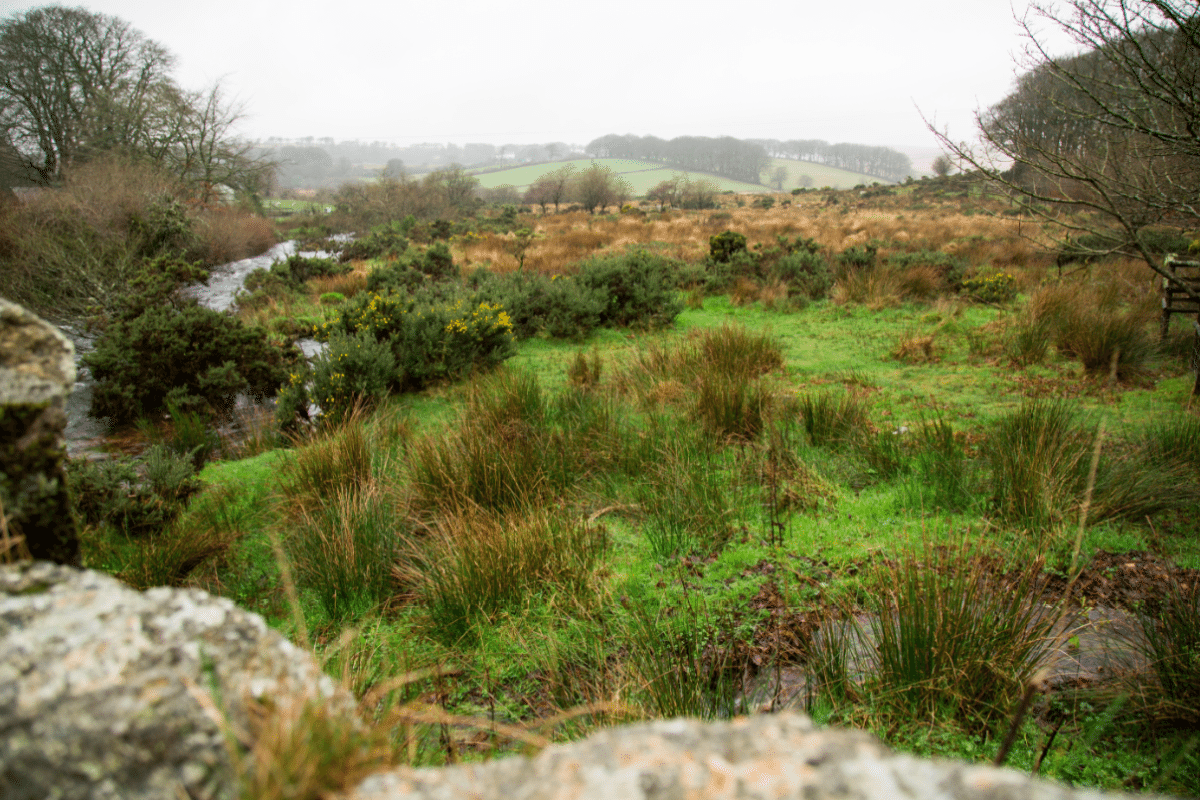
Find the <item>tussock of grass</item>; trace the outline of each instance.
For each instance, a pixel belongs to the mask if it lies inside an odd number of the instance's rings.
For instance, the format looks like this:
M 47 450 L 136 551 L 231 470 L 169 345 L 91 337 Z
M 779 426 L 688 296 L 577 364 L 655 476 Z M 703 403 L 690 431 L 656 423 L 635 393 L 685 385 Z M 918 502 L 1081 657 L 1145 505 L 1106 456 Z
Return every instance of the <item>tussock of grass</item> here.
M 474 625 L 495 620 L 503 612 L 519 612 L 535 595 L 567 597 L 576 609 L 594 605 L 597 572 L 608 545 L 602 528 L 593 527 L 560 511 L 526 508 L 499 515 L 468 508 L 457 514 L 441 517 L 424 541 L 412 545 L 395 571 L 396 577 L 419 596 L 430 621 L 429 633 L 452 645 L 470 634 Z
M 1052 631 L 1059 616 L 1054 608 L 1040 603 L 1045 582 L 1040 563 L 1028 564 L 1012 573 L 1001 573 L 979 547 L 965 544 L 945 548 L 926 544 L 923 550 L 910 550 L 876 572 L 875 581 L 880 591 L 871 596 L 872 615 L 868 626 L 827 622 L 809 657 L 819 684 L 840 705 L 869 696 L 877 712 L 891 719 L 949 718 L 985 730 L 1011 713 L 1027 685 L 1034 680 L 1053 643 Z

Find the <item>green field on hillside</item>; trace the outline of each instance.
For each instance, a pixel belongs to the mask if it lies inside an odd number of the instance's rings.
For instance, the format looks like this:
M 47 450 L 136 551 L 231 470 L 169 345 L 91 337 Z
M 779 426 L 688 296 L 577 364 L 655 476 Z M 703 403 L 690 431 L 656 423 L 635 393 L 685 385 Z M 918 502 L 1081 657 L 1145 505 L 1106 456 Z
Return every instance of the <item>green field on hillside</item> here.
M 848 189 L 860 184 L 869 185 L 874 182 L 891 183 L 876 177 L 848 171 L 812 162 L 775 158 L 766 172 L 768 176 L 779 166 L 784 166 L 788 171 L 788 176 L 783 185 L 783 190 L 788 191 L 802 186 L 801 176 L 806 175 L 812 178 L 811 188 L 830 187 L 836 189 Z
M 707 178 L 717 183 L 720 191 L 733 191 L 742 193 L 767 191 L 767 187 L 729 179 L 705 173 L 700 173 L 668 168 L 659 163 L 618 158 L 578 159 L 570 161 L 525 165 L 503 170 L 481 173 L 477 175 L 483 189 L 506 185 L 513 185 L 520 189 L 526 188 L 540 176 L 568 164 L 574 165 L 577 170 L 585 169 L 593 162 L 607 166 L 630 182 L 636 195 L 643 195 L 655 185 L 676 175 L 683 174 L 696 178 Z

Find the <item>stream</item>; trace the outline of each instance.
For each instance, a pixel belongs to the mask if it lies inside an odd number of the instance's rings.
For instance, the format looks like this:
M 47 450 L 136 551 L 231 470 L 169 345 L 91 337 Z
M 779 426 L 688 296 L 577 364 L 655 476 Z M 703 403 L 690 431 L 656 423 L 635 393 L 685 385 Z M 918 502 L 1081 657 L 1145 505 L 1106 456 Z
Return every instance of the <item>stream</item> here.
M 94 383 L 88 369 L 79 360 L 82 355 L 92 349 L 95 335 L 87 331 L 81 321 L 57 325 L 75 346 L 77 375 L 74 387 L 66 401 L 67 424 L 65 434 L 68 453 L 72 457 L 99 447 L 103 439 L 113 431 L 106 419 L 96 419 L 88 415 Z M 285 260 L 296 251 L 296 241 L 287 241 L 276 245 L 261 255 L 228 263 L 212 268 L 208 283 L 191 285 L 183 290 L 184 296 L 196 299 L 203 306 L 219 311 L 225 311 L 232 307 L 236 294 L 242 287 L 247 276 L 257 268 L 269 268 L 274 262 Z M 297 343 L 309 359 L 320 347 L 314 340 Z M 320 252 L 305 253 L 310 256 L 328 257 L 328 253 Z

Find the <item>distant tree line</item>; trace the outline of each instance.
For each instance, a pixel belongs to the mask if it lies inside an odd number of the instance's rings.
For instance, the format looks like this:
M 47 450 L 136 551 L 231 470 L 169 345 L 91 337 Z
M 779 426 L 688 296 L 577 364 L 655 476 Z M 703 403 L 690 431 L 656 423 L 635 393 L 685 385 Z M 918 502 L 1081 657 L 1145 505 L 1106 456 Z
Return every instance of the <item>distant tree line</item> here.
M 678 137 L 668 141 L 657 137 L 610 134 L 591 141 L 585 148 L 587 154 L 596 157 L 628 158 L 656 162 L 687 171 L 709 173 L 736 180 L 757 184 L 761 182 L 762 172 L 770 166 L 770 157 L 761 145 L 729 137 L 716 138 L 692 136 Z
M 763 147 L 772 157 L 798 160 L 811 162 L 894 181 L 901 181 L 912 172 L 911 159 L 905 154 L 887 147 L 847 143 L 831 144 L 823 140 L 815 139 L 800 140 L 752 139 L 750 141 Z

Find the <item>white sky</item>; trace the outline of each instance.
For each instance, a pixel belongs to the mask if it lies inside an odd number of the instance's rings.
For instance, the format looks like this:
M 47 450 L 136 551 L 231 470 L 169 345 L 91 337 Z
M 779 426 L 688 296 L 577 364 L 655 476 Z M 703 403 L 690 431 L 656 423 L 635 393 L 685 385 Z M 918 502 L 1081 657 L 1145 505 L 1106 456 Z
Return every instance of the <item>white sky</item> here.
M 545 0 L 430 0 L 391 2 L 384 0 L 81 0 L 86 9 L 120 17 L 177 55 L 176 77 L 185 88 L 199 89 L 218 81 L 246 110 L 240 133 L 250 138 L 311 136 L 400 142 L 585 143 L 606 133 L 820 139 L 890 146 L 936 146 L 919 115 L 921 111 L 957 139 L 974 138 L 973 112 L 997 102 L 1010 91 L 1023 41 L 1013 15 L 1023 14 L 1028 0 L 739 0 L 552 2 Z M 0 13 L 6 15 L 46 3 L 0 0 Z

